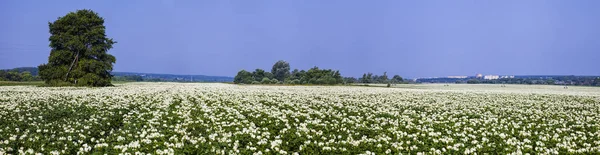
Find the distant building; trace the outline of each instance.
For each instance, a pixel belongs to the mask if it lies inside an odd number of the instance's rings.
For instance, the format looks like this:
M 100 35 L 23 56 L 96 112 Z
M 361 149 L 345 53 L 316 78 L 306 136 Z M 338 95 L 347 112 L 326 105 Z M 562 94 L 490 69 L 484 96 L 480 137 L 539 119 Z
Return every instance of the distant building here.
M 481 74 L 476 74 L 476 78 L 482 78 L 484 76 Z
M 490 80 L 499 79 L 499 75 L 485 75 L 483 78 L 487 80 Z
M 466 78 L 469 76 L 449 76 L 446 78 Z
M 502 76 L 499 78 L 514 78 L 516 76 L 512 75 L 510 76 L 506 75 L 508 76 Z

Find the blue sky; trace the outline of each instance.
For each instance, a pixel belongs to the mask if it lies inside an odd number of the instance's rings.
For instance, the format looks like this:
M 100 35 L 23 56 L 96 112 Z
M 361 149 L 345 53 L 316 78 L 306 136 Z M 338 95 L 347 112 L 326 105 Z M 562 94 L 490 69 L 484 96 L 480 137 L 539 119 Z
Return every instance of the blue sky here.
M 46 62 L 49 54 L 48 41 L 48 23 L 76 9 L 92 9 L 104 17 L 108 36 L 119 42 L 108 52 L 116 56 L 115 71 L 233 76 L 241 69 L 252 70 L 259 67 L 269 71 L 274 61 L 283 60 L 290 62 L 292 68 L 307 69 L 313 66 L 325 68 L 339 69 L 344 76 L 359 76 L 366 72 L 396 74 L 406 77 L 429 77 L 455 75 L 495 74 L 510 75 L 600 75 L 600 1 L 596 0 L 451 0 L 425 0 L 419 1 L 387 0 L 368 1 L 362 0 L 268 0 L 249 1 L 207 0 L 196 1 L 154 0 L 58 1 L 1 0 L 0 8 L 0 68 L 35 66 Z

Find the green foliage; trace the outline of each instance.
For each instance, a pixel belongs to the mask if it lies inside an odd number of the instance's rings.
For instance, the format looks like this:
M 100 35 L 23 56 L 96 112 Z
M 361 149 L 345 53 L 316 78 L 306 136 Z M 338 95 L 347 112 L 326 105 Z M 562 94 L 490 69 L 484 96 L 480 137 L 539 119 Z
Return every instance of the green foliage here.
M 356 78 L 352 77 L 344 77 L 343 80 L 345 84 L 357 83 L 358 81 Z
M 38 74 L 38 69 L 35 67 L 16 67 L 18 68 L 9 69 L 11 70 L 6 70 L 8 73 L 8 71 L 12 71 L 20 73 L 25 72 L 29 72 L 33 76 L 37 76 Z
M 291 84 L 302 84 L 302 83 L 299 79 L 295 79 L 291 81 Z
M 112 79 L 106 79 L 101 77 L 97 75 L 92 73 L 89 73 L 78 79 L 78 82 L 76 82 L 77 87 L 78 86 L 103 86 L 103 84 L 112 82 L 110 80 Z M 110 81 L 105 81 L 108 80 Z
M 344 80 L 339 71 L 335 71 L 330 69 L 320 69 L 317 67 L 312 68 L 307 71 L 295 69 L 290 73 L 289 64 L 284 61 L 278 61 L 273 68 L 274 74 L 265 71 L 261 69 L 257 69 L 251 73 L 244 70 L 238 72 L 234 79 L 234 83 L 253 84 L 257 83 L 252 81 L 259 81 L 263 84 L 308 84 L 329 85 L 340 84 L 344 82 Z
M 106 37 L 105 32 L 104 19 L 91 10 L 78 10 L 75 12 L 71 12 L 64 16 L 49 24 L 50 32 L 50 47 L 52 48 L 48 59 L 48 63 L 40 65 L 39 70 L 40 77 L 49 85 L 62 85 L 66 83 L 79 86 L 110 86 L 112 75 L 110 74 L 116 61 L 115 57 L 106 52 L 112 48 L 115 41 Z
M 391 80 L 392 83 L 402 83 L 404 81 L 402 77 L 398 75 L 394 75 L 392 79 Z
M 286 78 L 290 76 L 290 66 L 288 62 L 281 60 L 279 61 L 277 61 L 273 66 L 271 72 L 274 76 L 274 78 L 280 81 L 282 81 Z
M 263 80 L 264 76 L 265 77 L 269 78 L 266 75 L 264 70 L 262 69 L 257 69 L 252 73 L 252 77 L 253 77 L 255 81 L 259 81 Z
M 383 84 L 392 82 L 393 83 L 400 83 L 404 80 L 398 75 L 394 75 L 392 79 L 388 79 L 387 72 L 384 72 L 383 75 L 379 76 L 378 75 L 374 75 L 371 73 L 367 73 L 363 74 L 362 78 L 359 78 L 358 82 L 359 81 L 362 83 L 381 83 Z
M 377 78 L 377 82 L 380 83 L 388 83 L 388 79 L 387 72 L 383 72 L 385 73 L 381 76 L 378 77 L 380 78 Z
M 265 77 L 261 80 L 261 82 L 259 83 L 266 84 L 270 84 L 271 82 L 271 80 L 269 78 Z
M 272 84 L 278 84 L 279 82 L 279 80 L 275 79 L 271 79 L 270 82 Z
M 395 84 L 398 83 L 402 83 L 403 81 L 402 77 L 401 77 L 398 75 L 394 75 L 392 79 L 389 79 L 386 71 L 385 73 L 384 71 L 383 75 L 379 76 L 378 75 L 374 75 L 371 73 L 367 73 L 363 74 L 362 78 L 358 78 L 360 79 L 356 81 L 358 82 L 365 83 L 380 83 L 384 84 L 386 83 L 390 83 L 390 82 Z
M 326 84 L 330 85 L 343 83 L 343 80 L 339 72 L 340 71 L 334 71 L 330 69 L 324 69 L 322 70 L 315 66 L 307 71 L 306 73 L 302 74 L 301 73 L 302 77 L 299 77 L 303 83 L 312 84 Z
M 251 82 L 255 80 L 254 79 L 252 73 L 249 72 L 245 70 L 240 70 L 234 78 L 234 83 L 239 84 L 239 83 L 248 84 L 253 83 Z
M 21 75 L 23 81 L 32 81 L 34 77 L 33 77 L 29 71 L 24 71 L 26 72 L 22 72 Z
M 40 86 L 44 85 L 43 81 L 27 81 L 23 82 L 19 81 L 1 81 L 0 79 L 0 86 L 16 86 L 27 85 L 36 86 Z
M 14 69 L 10 70 L 0 70 L 0 81 L 35 81 L 40 79 L 38 77 L 33 75 L 29 70 L 21 70 Z
M 366 73 L 364 74 L 363 74 L 362 78 L 361 78 L 358 80 L 362 82 L 360 83 L 374 83 L 374 81 L 372 77 L 373 77 L 373 74 L 371 73 Z
M 480 81 L 476 79 L 471 79 L 466 82 L 469 84 L 476 84 L 480 83 Z

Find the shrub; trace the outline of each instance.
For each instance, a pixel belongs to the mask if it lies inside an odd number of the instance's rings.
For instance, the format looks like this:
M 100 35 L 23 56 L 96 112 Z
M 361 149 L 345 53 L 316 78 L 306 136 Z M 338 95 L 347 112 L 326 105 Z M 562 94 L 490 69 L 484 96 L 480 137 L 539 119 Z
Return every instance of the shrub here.
M 263 84 L 270 84 L 271 82 L 271 80 L 269 78 L 265 77 L 264 77 L 261 82 Z

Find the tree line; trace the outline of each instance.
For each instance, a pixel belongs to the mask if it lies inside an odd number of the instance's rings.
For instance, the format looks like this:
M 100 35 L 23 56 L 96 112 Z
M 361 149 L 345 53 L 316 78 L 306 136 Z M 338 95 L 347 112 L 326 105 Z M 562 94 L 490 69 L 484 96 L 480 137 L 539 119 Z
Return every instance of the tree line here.
M 387 72 L 384 72 L 383 75 L 375 75 L 372 73 L 364 73 L 362 77 L 357 79 L 358 78 L 350 77 L 344 77 L 344 83 L 355 83 L 374 84 L 392 84 L 405 83 L 402 77 L 398 75 L 394 75 L 390 80 L 388 77 Z
M 386 71 L 381 76 L 370 73 L 364 73 L 362 78 L 348 77 L 342 77 L 338 70 L 326 69 L 321 69 L 316 66 L 307 70 L 303 70 L 295 69 L 290 72 L 290 67 L 289 63 L 281 60 L 274 64 L 270 73 L 262 69 L 256 69 L 251 72 L 244 70 L 240 70 L 234 78 L 234 83 L 239 84 L 304 84 L 327 85 L 343 84 L 362 83 L 369 83 L 392 84 L 405 83 L 402 77 L 398 75 L 394 75 L 391 79 L 389 79 Z
M 270 73 L 262 69 L 256 69 L 252 72 L 244 70 L 239 71 L 234 78 L 234 83 L 239 84 L 307 84 L 330 85 L 340 84 L 344 83 L 344 79 L 338 70 L 326 69 L 321 69 L 315 66 L 306 71 L 302 70 L 295 69 L 290 72 L 290 66 L 288 62 L 281 60 L 275 63 L 272 68 Z
M 519 77 L 511 78 L 486 79 L 471 77 L 462 79 L 454 78 L 435 78 L 417 79 L 416 82 L 419 83 L 451 83 L 464 84 L 462 83 L 471 84 L 517 84 L 540 85 L 564 85 L 587 86 L 600 86 L 600 77 L 596 76 L 517 76 Z
M 26 71 L 28 70 L 21 71 L 14 69 L 12 70 L 0 70 L 0 81 L 37 81 L 41 80 L 38 76 L 34 75 L 31 71 Z
M 596 77 L 577 77 L 566 76 L 562 77 L 555 77 L 552 79 L 539 79 L 517 78 L 513 78 L 497 79 L 489 80 L 475 79 L 471 79 L 464 81 L 456 81 L 455 83 L 479 84 L 518 84 L 541 85 L 564 85 L 587 86 L 600 86 L 600 78 Z

